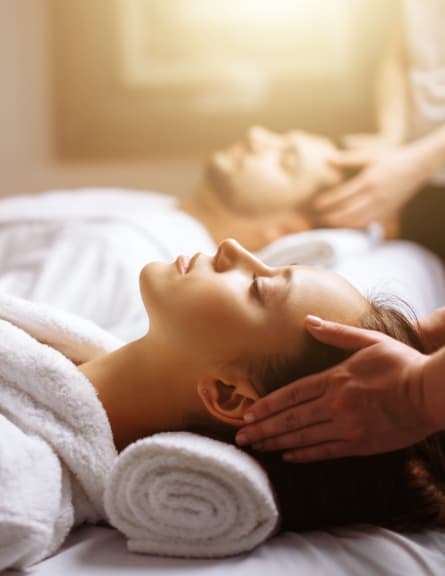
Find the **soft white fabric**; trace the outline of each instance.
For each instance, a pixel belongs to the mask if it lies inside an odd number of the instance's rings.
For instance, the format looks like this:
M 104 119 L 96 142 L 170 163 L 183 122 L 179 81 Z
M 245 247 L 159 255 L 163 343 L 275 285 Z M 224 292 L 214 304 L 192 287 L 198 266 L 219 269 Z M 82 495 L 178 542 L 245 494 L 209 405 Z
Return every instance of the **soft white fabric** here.
M 81 360 L 113 346 L 116 340 L 90 324 L 53 311 L 44 305 L 25 302 L 12 296 L 0 295 L 0 302 L 0 569 L 11 567 L 19 568 L 36 562 L 52 553 L 61 545 L 72 526 L 86 521 L 96 522 L 105 518 L 103 502 L 104 482 L 117 455 L 106 415 L 93 387 L 72 362 L 55 348 L 59 338 L 64 353 L 71 352 L 73 359 Z M 36 338 L 51 342 L 52 346 L 41 343 Z
M 343 529 L 302 533 L 281 533 L 250 552 L 235 557 L 219 559 L 197 559 L 148 556 L 129 553 L 124 538 L 115 530 L 99 527 L 85 526 L 69 536 L 62 552 L 50 558 L 33 568 L 32 576 L 78 576 L 84 574 L 99 576 L 138 576 L 155 574 L 161 576 L 335 576 L 443 576 L 445 559 L 445 535 L 438 531 L 423 531 L 419 533 L 402 535 L 385 529 L 366 526 L 353 526 Z
M 278 512 L 267 476 L 256 462 L 236 447 L 195 435 L 184 433 L 161 434 L 141 440 L 117 455 L 107 417 L 93 387 L 75 365 L 121 346 L 122 342 L 88 321 L 39 303 L 34 303 L 0 293 L 0 488 L 2 496 L 0 507 L 0 569 L 28 566 L 55 552 L 75 524 L 109 520 L 129 537 L 129 550 L 167 555 L 199 557 L 225 556 L 252 549 L 271 535 L 278 522 Z M 106 512 L 104 505 L 104 492 L 107 481 Z
M 169 432 L 139 440 L 126 448 L 120 455 L 108 479 L 105 494 L 105 507 L 111 523 L 128 537 L 128 550 L 135 552 L 184 557 L 222 557 L 249 551 L 272 535 L 278 526 L 279 513 L 267 475 L 255 460 L 234 446 L 195 434 L 184 432 Z
M 367 231 L 361 231 L 346 229 L 320 229 L 286 235 L 276 240 L 257 252 L 257 256 L 270 266 L 283 266 L 291 264 L 300 264 L 324 267 L 333 267 L 350 258 L 362 257 L 364 253 L 368 253 L 382 243 L 381 230 L 373 225 Z
M 404 14 L 404 35 L 407 51 L 407 80 L 410 98 L 409 102 L 410 106 L 408 114 L 409 132 L 408 137 L 416 139 L 445 124 L 445 4 L 444 0 L 403 0 Z M 445 170 L 441 170 L 433 179 L 438 183 L 445 184 Z
M 133 340 L 143 335 L 147 329 L 147 318 L 141 303 L 138 282 L 139 272 L 146 263 L 152 261 L 171 262 L 180 254 L 193 254 L 199 250 L 210 254 L 215 252 L 215 244 L 201 224 L 176 208 L 174 197 L 155 193 L 107 188 L 58 191 L 32 196 L 21 196 L 0 199 L 0 291 L 14 294 L 30 300 L 44 302 L 91 320 L 125 341 Z

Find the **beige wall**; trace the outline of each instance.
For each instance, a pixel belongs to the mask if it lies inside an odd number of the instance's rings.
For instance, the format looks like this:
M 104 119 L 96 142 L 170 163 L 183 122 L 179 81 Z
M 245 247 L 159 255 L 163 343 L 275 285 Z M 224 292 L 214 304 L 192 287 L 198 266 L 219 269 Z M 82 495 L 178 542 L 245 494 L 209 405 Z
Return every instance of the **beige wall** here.
M 0 195 L 32 193 L 47 189 L 97 185 L 147 188 L 173 193 L 179 193 L 191 187 L 199 177 L 199 162 L 184 161 L 180 162 L 152 161 L 132 163 L 126 162 L 113 163 L 65 164 L 58 162 L 54 157 L 52 148 L 51 115 L 51 91 L 47 0 L 0 0 L 0 71 L 1 75 L 0 108 Z

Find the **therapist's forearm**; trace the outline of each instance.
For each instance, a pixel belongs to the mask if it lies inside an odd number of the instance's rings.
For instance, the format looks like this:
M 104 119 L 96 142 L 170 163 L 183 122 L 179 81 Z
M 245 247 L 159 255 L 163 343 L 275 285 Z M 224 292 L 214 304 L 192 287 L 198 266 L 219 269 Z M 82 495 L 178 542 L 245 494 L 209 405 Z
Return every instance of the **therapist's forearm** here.
M 424 401 L 427 408 L 427 412 L 430 416 L 436 430 L 445 430 L 445 348 L 442 348 L 430 357 L 424 366 L 423 377 L 423 383 Z
M 401 16 L 399 12 L 394 31 L 388 43 L 378 74 L 376 95 L 378 132 L 389 141 L 395 144 L 400 144 L 405 139 L 406 135 L 407 96 L 406 75 L 406 68 L 403 53 L 403 45 L 401 27 Z

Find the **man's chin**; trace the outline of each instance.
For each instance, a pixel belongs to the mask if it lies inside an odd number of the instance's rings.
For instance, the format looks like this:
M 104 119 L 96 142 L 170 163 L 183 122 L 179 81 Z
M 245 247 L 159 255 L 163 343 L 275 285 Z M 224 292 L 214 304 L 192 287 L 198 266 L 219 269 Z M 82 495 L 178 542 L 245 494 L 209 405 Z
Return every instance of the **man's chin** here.
M 233 208 L 233 200 L 236 195 L 236 192 L 231 185 L 229 175 L 217 160 L 218 152 L 209 159 L 206 165 L 204 174 L 205 184 L 206 184 L 205 189 L 210 196 L 213 196 L 223 203 L 228 208 Z

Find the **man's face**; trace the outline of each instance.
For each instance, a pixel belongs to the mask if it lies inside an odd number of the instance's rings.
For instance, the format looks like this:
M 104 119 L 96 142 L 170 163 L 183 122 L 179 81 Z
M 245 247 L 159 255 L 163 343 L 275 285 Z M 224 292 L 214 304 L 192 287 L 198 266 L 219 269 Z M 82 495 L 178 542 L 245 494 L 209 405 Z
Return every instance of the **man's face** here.
M 340 180 L 340 175 L 329 163 L 329 157 L 334 149 L 333 145 L 326 139 L 301 132 L 290 132 L 286 134 L 277 134 L 260 127 L 252 127 L 241 141 L 226 149 L 218 151 L 211 156 L 207 168 L 207 179 L 211 189 L 229 206 L 243 213 L 257 213 L 273 210 L 279 210 L 299 207 L 321 188 L 335 184 Z

